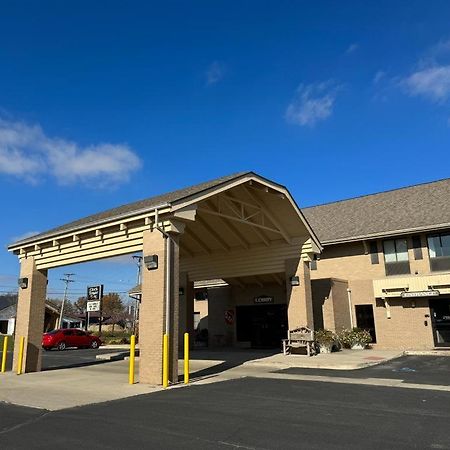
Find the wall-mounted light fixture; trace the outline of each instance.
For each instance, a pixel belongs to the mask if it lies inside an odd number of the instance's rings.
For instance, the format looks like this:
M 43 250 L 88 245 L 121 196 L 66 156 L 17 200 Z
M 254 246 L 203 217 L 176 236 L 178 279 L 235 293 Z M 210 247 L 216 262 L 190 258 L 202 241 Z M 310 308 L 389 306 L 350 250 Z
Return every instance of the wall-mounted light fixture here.
M 28 286 L 28 278 L 19 278 L 18 281 L 18 286 L 22 289 L 26 289 Z
M 144 264 L 148 271 L 149 270 L 154 270 L 158 269 L 158 255 L 149 255 L 144 257 Z
M 291 286 L 299 286 L 300 284 L 300 280 L 299 276 L 291 276 L 290 278 L 290 282 Z
M 179 287 L 179 295 L 182 296 L 184 295 L 184 287 Z

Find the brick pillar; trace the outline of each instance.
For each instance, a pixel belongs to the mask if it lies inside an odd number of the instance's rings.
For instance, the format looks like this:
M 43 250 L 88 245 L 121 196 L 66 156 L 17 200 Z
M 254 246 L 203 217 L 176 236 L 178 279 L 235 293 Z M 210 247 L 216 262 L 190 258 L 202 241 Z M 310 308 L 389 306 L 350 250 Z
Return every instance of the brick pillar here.
M 158 254 L 158 270 L 148 270 L 143 263 L 142 276 L 142 299 L 140 307 L 139 330 L 140 358 L 140 382 L 158 385 L 162 383 L 163 334 L 165 330 L 166 313 L 165 308 L 166 276 L 166 256 L 165 238 L 158 230 L 145 231 L 143 237 L 143 256 Z M 169 379 L 172 383 L 178 381 L 178 317 L 179 311 L 178 296 L 179 260 L 178 239 L 175 235 L 171 241 L 171 267 L 172 277 L 170 314 L 171 318 L 169 340 L 169 358 L 170 364 Z
M 33 372 L 41 370 L 41 347 L 44 325 L 46 292 L 47 286 L 47 270 L 37 270 L 35 264 L 33 257 L 29 257 L 21 261 L 20 278 L 28 278 L 28 287 L 24 289 L 19 288 L 15 332 L 15 341 L 13 363 L 13 371 L 17 370 L 20 337 L 25 337 L 25 343 L 23 359 L 23 367 L 25 372 Z
M 288 321 L 289 329 L 293 329 L 302 326 L 314 327 L 312 299 L 310 273 L 309 264 L 298 258 L 286 260 L 285 264 L 286 272 L 286 284 L 288 311 Z M 300 286 L 291 286 L 290 278 L 298 275 L 300 282 Z
M 172 281 L 171 291 L 170 318 L 171 318 L 170 325 L 169 345 L 170 353 L 170 357 L 169 380 L 173 383 L 178 382 L 178 366 L 179 348 L 178 344 L 179 328 L 179 235 L 175 234 L 171 234 L 171 249 L 172 255 L 171 259 Z

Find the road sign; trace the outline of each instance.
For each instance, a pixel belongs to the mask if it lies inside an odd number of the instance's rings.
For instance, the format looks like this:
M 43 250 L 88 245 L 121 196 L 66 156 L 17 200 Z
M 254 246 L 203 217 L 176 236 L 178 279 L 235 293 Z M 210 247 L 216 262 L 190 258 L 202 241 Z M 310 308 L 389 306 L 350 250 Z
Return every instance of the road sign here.
M 97 301 L 88 301 L 87 304 L 86 308 L 87 312 L 95 312 L 100 311 L 101 307 L 101 303 L 100 300 L 95 300 Z

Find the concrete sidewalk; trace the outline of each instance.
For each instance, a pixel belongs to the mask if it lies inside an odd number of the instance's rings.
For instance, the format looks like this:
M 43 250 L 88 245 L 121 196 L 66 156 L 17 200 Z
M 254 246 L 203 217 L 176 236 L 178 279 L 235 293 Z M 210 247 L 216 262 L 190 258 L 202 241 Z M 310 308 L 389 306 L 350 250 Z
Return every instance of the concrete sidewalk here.
M 367 367 L 386 362 L 392 359 L 397 358 L 403 355 L 404 351 L 388 350 L 349 350 L 345 349 L 339 352 L 335 352 L 328 354 L 319 354 L 313 357 L 309 357 L 302 355 L 288 355 L 278 354 L 263 358 L 248 361 L 244 365 L 255 365 L 270 366 L 278 369 L 283 368 L 305 368 L 320 369 L 343 370 L 352 370 Z
M 97 365 L 25 374 L 18 376 L 12 372 L 0 375 L 0 401 L 50 410 L 56 410 L 113 400 L 160 391 L 162 387 L 136 384 L 128 385 L 128 361 L 122 360 Z M 191 353 L 190 369 L 192 381 L 201 380 L 208 382 L 214 382 L 245 377 L 278 377 L 274 371 L 292 367 L 309 368 L 334 368 L 340 370 L 354 369 L 385 362 L 400 355 L 400 352 L 376 351 L 344 351 L 337 353 L 312 357 L 297 355 L 284 356 L 278 353 L 263 351 L 235 350 L 230 351 L 196 350 Z M 139 357 L 136 361 L 136 381 L 139 381 Z M 179 361 L 179 373 L 183 374 L 183 360 Z

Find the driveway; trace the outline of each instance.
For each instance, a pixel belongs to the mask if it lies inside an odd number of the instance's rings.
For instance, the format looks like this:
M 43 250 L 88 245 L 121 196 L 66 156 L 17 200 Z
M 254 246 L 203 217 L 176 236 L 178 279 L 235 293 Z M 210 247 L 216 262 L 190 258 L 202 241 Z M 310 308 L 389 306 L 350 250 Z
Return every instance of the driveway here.
M 299 381 L 244 378 L 153 393 L 117 401 L 51 412 L 0 404 L 0 440 L 2 449 L 47 449 L 51 446 L 69 449 L 90 448 L 94 449 L 139 448 L 165 449 L 169 448 L 198 449 L 367 449 L 449 449 L 450 393 L 431 391 Z
M 42 370 L 51 370 L 75 367 L 81 367 L 86 365 L 99 364 L 105 361 L 96 361 L 96 355 L 111 353 L 112 349 L 102 348 L 97 349 L 68 349 L 64 351 L 58 351 L 54 350 L 48 351 L 43 351 L 42 356 Z M 7 370 L 11 370 L 12 366 L 12 352 L 8 352 L 7 365 Z
M 337 371 L 322 369 L 311 369 L 291 368 L 278 371 L 275 373 L 297 375 L 305 375 L 332 376 L 360 379 L 367 378 L 404 380 L 404 382 L 417 384 L 440 385 L 446 386 L 450 385 L 450 356 L 404 356 L 375 366 L 349 371 L 343 370 Z

